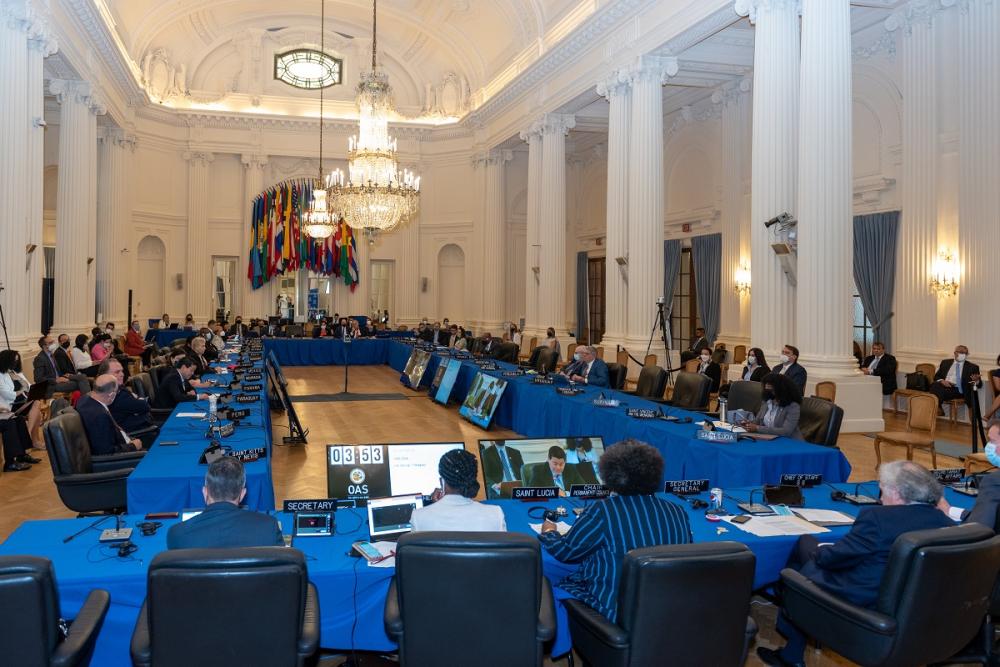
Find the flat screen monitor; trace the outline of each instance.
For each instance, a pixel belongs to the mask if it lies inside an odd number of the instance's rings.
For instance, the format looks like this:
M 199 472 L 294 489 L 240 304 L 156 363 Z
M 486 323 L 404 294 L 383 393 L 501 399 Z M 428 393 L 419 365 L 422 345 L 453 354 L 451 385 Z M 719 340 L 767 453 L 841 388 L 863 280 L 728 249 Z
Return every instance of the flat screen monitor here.
M 421 495 L 404 495 L 400 496 L 372 499 L 367 506 L 371 540 L 375 541 L 391 537 L 395 537 L 412 530 L 411 518 L 413 510 L 423 507 L 423 500 Z
M 603 439 L 599 437 L 573 437 L 565 438 L 479 440 L 479 454 L 488 498 L 510 497 L 512 486 L 538 486 L 549 487 L 554 485 L 549 459 L 550 450 L 557 447 L 561 450 L 565 464 L 563 471 L 563 480 L 566 492 L 574 484 L 602 484 L 596 463 L 604 451 Z
M 453 388 L 461 366 L 461 361 L 457 359 L 447 359 L 441 363 L 438 370 L 441 375 L 440 379 L 436 376 L 437 386 L 432 395 L 433 400 L 443 405 L 448 405 Z
M 352 501 L 358 506 L 364 506 L 370 498 L 415 494 L 430 495 L 440 484 L 438 465 L 441 456 L 453 449 L 464 449 L 464 442 L 437 442 L 431 443 L 353 444 L 327 445 L 327 457 L 328 497 Z
M 507 384 L 506 380 L 482 373 L 478 373 L 475 377 L 463 404 L 459 411 L 461 416 L 484 429 L 488 428 Z
M 431 352 L 415 348 L 411 352 L 411 353 L 400 379 L 403 384 L 414 389 L 418 389 L 425 373 L 430 360 Z

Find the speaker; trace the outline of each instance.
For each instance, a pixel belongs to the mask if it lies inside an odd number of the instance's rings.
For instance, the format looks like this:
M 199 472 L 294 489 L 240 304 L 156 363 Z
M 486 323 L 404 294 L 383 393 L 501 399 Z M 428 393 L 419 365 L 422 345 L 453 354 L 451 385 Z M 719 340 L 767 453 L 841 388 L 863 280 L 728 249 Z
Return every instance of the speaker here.
M 422 292 L 426 292 L 428 288 L 428 278 L 426 277 L 422 277 L 421 280 L 421 290 Z
M 176 286 L 177 290 L 183 289 L 183 275 L 182 273 L 178 273 L 175 278 Z

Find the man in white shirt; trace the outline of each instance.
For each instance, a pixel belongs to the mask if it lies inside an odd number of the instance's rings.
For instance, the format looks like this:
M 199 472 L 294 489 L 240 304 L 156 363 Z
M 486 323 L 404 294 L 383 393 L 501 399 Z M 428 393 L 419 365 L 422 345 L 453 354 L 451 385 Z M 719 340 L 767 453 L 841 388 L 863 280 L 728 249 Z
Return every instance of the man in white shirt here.
M 434 493 L 435 502 L 431 505 L 414 510 L 411 517 L 412 531 L 506 532 L 505 520 L 501 507 L 481 504 L 473 499 L 479 490 L 476 456 L 464 450 L 450 450 L 439 460 L 439 473 L 443 486 Z

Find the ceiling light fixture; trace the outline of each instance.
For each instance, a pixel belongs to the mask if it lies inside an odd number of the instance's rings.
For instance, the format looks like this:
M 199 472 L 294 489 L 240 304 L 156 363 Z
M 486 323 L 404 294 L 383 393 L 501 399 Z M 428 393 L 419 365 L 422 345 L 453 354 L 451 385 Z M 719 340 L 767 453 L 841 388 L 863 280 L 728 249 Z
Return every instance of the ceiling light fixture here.
M 325 88 L 342 83 L 342 61 L 325 53 L 324 43 L 319 51 L 303 48 L 291 50 L 274 56 L 274 78 L 294 87 L 308 90 Z
M 314 183 L 312 200 L 307 210 L 303 215 L 303 227 L 306 234 L 315 239 L 326 239 L 335 232 L 334 217 L 328 209 L 327 202 L 327 193 L 324 188 L 323 177 L 323 115 L 324 95 L 322 86 L 320 92 L 319 157 L 318 177 Z M 320 0 L 321 8 L 321 50 L 325 49 L 325 0 Z

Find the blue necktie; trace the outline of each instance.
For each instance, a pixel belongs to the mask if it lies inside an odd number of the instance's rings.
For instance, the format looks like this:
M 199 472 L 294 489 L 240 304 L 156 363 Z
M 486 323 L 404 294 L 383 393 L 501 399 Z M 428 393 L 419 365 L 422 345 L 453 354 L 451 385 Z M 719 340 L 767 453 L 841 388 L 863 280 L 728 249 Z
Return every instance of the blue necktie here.
M 514 475 L 513 470 L 508 457 L 504 448 L 498 448 L 498 452 L 500 455 L 504 470 L 504 481 L 513 481 L 516 479 Z
M 563 484 L 562 480 L 562 476 L 561 474 L 557 474 L 555 475 L 554 476 L 554 482 L 560 489 L 565 490 Z
M 956 385 L 960 394 L 964 394 L 962 383 L 962 362 L 956 362 Z

